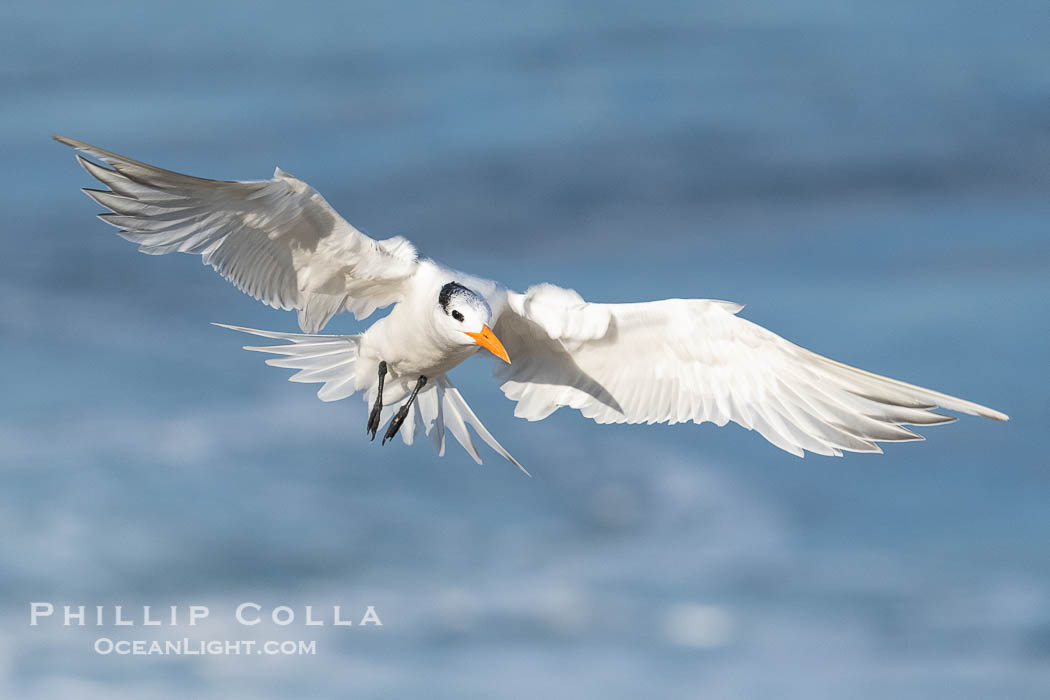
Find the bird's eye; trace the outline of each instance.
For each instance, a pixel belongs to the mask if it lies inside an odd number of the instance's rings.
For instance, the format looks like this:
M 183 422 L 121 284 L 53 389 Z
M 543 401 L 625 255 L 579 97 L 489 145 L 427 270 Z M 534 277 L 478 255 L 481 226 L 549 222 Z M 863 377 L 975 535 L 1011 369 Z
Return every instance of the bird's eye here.
M 457 311 L 459 310 L 454 310 L 451 314 L 453 318 L 459 322 L 463 322 L 464 318 L 464 317 L 461 312 Z

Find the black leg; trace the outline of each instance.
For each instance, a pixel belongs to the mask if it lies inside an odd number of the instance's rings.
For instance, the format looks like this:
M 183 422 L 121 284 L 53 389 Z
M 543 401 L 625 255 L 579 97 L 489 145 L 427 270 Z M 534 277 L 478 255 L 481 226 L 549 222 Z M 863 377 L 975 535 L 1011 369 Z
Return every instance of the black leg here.
M 414 389 L 408 400 L 399 410 L 390 423 L 381 444 L 385 445 L 386 440 L 393 438 L 399 430 L 407 417 L 409 410 L 419 391 L 425 386 L 427 379 L 425 376 L 420 376 Z
M 387 370 L 387 365 L 385 361 L 380 361 L 378 368 L 378 376 L 379 380 L 377 397 L 369 416 L 366 429 L 366 433 L 370 434 L 373 441 L 380 425 L 380 418 L 383 405 L 383 399 L 384 381 Z

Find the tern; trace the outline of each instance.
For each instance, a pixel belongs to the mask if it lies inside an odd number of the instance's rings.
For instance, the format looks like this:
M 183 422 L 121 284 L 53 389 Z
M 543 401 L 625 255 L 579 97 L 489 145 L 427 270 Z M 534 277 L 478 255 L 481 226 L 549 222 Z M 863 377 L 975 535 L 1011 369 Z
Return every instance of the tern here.
M 386 424 L 382 445 L 399 433 L 408 445 L 421 430 L 443 456 L 448 431 L 478 463 L 482 462 L 467 426 L 496 452 L 524 471 L 522 465 L 490 434 L 449 379 L 448 373 L 482 348 L 496 357 L 494 373 L 505 395 L 516 403 L 514 415 L 535 422 L 566 405 L 599 423 L 737 423 L 789 453 L 841 456 L 843 452 L 883 452 L 877 443 L 924 439 L 904 426 L 933 426 L 957 420 L 932 410 L 939 408 L 1004 421 L 1008 415 L 975 403 L 858 369 L 811 352 L 738 315 L 741 304 L 710 299 L 670 299 L 639 303 L 591 303 L 572 290 L 543 283 L 521 293 L 419 256 L 415 247 L 401 236 L 376 241 L 349 224 L 313 187 L 278 168 L 270 180 L 216 181 L 167 171 L 63 136 L 53 138 L 105 164 L 75 156 L 88 173 L 109 188 L 82 190 L 110 212 L 98 215 L 150 255 L 177 252 L 195 254 L 244 292 L 274 308 L 297 311 L 302 335 L 215 324 L 282 343 L 244 348 L 276 355 L 267 364 L 299 370 L 290 381 L 322 383 L 318 398 L 333 402 L 361 392 L 370 409 L 365 430 L 372 438 Z M 359 320 L 393 304 L 391 312 L 357 335 L 318 335 L 335 313 L 350 312 Z

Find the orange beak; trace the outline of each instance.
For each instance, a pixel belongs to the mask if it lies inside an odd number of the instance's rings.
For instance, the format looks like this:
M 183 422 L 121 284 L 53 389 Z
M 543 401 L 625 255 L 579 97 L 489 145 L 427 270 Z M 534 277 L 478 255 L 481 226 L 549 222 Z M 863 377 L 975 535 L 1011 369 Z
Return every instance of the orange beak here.
M 474 339 L 476 344 L 488 350 L 497 357 L 510 364 L 510 359 L 503 345 L 487 325 L 483 325 L 481 333 L 465 332 L 464 333 Z

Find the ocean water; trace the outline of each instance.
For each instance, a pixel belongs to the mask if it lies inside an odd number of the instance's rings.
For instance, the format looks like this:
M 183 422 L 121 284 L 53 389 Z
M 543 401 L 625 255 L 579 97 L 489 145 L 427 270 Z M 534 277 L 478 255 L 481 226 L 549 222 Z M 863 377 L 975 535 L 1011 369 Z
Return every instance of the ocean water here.
M 5 3 L 0 10 L 0 205 L 4 218 L 0 278 L 3 404 L 0 425 L 0 695 L 19 698 L 638 697 L 685 698 L 1040 698 L 1050 696 L 1050 420 L 1046 364 L 1050 356 L 1050 17 L 1043 2 L 720 3 L 248 3 Z M 533 472 L 529 480 L 487 450 L 480 468 L 456 447 L 439 459 L 426 444 L 379 446 L 364 439 L 365 408 L 358 398 L 326 405 L 209 321 L 294 331 L 295 317 L 254 303 L 188 256 L 143 257 L 92 215 L 99 209 L 76 190 L 93 182 L 49 135 L 58 132 L 176 170 L 213 178 L 267 178 L 276 164 L 313 184 L 352 223 L 376 236 L 407 235 L 425 254 L 520 289 L 543 280 L 571 287 L 596 302 L 707 296 L 747 303 L 744 315 L 803 345 L 843 361 L 988 404 L 1012 415 L 1005 425 L 971 418 L 926 431 L 928 442 L 887 446 L 885 455 L 795 459 L 736 426 L 597 426 L 566 409 L 535 425 L 515 419 L 481 358 L 459 367 L 452 376 L 493 433 Z M 209 605 L 213 615 L 199 628 L 29 626 L 29 602 L 116 606 Z M 91 650 L 97 637 L 316 640 L 316 656 L 120 656 Z M 229 613 L 241 601 L 322 611 L 340 604 L 356 621 L 373 604 L 383 627 L 237 626 Z M 361 325 L 341 317 L 328 328 L 352 332 Z

